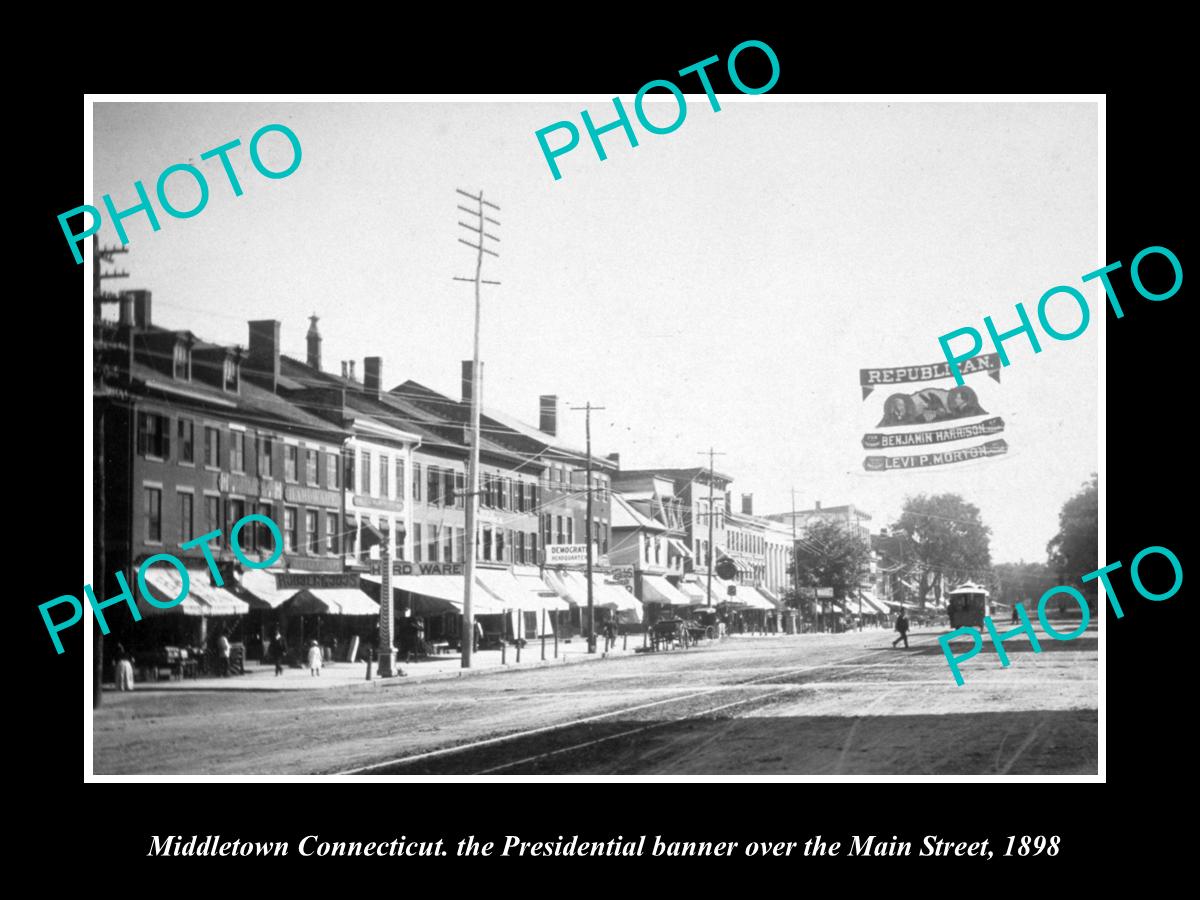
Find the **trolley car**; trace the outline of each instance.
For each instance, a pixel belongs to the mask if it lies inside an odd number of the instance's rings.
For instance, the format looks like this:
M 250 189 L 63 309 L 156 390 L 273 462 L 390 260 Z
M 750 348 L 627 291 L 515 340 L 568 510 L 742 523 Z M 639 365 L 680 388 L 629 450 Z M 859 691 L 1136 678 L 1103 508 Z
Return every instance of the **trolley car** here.
M 979 584 L 968 582 L 947 593 L 950 628 L 954 629 L 968 626 L 983 629 L 983 618 L 989 615 L 988 602 L 988 591 Z

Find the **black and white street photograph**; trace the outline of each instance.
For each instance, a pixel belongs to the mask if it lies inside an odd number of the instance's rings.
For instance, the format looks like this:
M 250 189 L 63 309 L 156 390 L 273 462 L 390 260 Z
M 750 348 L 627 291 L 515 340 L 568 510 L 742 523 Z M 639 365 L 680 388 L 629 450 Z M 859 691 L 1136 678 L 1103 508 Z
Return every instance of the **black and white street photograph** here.
M 621 97 L 94 97 L 88 196 L 62 224 L 62 253 L 90 280 L 90 586 L 42 607 L 48 646 L 82 632 L 84 654 L 58 660 L 85 671 L 88 777 L 430 778 L 651 776 L 665 779 L 1102 778 L 1102 582 L 1103 338 L 1106 312 L 1104 231 L 1103 105 L 1094 97 L 805 97 L 765 90 L 767 51 L 749 46 L 743 83 L 707 92 L 694 72 Z M 1170 288 L 1172 256 L 1155 252 L 1136 264 L 1148 292 Z M 1171 565 L 1150 557 L 1140 564 L 1149 578 Z M 1123 281 L 1122 303 L 1146 305 Z

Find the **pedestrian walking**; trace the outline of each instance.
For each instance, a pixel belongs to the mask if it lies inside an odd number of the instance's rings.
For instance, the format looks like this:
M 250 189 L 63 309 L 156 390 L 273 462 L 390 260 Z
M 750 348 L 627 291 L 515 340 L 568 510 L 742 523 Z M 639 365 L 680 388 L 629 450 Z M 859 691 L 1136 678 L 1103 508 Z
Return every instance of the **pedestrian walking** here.
M 122 644 L 118 644 L 116 652 L 116 682 L 118 691 L 132 691 L 134 687 L 134 676 L 132 656 L 126 650 Z
M 1017 610 L 1016 604 L 1014 601 L 1011 617 L 1011 623 L 1019 623 L 1019 618 Z
M 892 643 L 893 648 L 903 639 L 906 650 L 909 646 L 907 636 L 909 625 L 909 621 L 903 609 L 902 609 L 896 621 L 895 629 L 900 635 Z
M 226 635 L 222 632 L 217 641 L 220 671 L 221 678 L 230 676 L 230 663 L 231 645 Z
M 478 651 L 482 639 L 484 635 L 482 626 L 478 619 L 475 619 L 473 629 L 473 651 Z
M 277 677 L 283 673 L 284 661 L 286 653 L 286 646 L 283 637 L 277 629 L 269 647 L 269 660 L 274 663 L 275 673 Z
M 312 640 L 307 655 L 307 661 L 310 672 L 310 676 L 320 676 L 322 665 L 322 651 L 316 640 Z

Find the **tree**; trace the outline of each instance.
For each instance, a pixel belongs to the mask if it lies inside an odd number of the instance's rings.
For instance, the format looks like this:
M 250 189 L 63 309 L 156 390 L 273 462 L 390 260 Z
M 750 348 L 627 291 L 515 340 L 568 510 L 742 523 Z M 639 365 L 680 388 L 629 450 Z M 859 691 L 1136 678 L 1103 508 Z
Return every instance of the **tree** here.
M 1060 525 L 1058 533 L 1048 542 L 1047 549 L 1050 566 L 1058 573 L 1061 584 L 1077 584 L 1082 576 L 1095 570 L 1098 557 L 1098 477 L 1094 472 L 1089 481 L 1072 497 L 1065 502 L 1060 512 Z M 1090 585 L 1094 589 L 1095 581 Z
M 871 556 L 870 544 L 858 534 L 839 522 L 821 518 L 809 525 L 804 534 L 797 542 L 799 578 L 801 584 L 812 588 L 821 587 L 832 588 L 836 599 L 846 599 L 856 592 L 869 565 Z
M 906 498 L 901 516 L 893 527 L 893 532 L 902 532 L 909 537 L 912 556 L 919 565 L 919 581 L 920 603 L 924 606 L 930 590 L 939 584 L 944 590 L 946 581 L 956 583 L 969 580 L 986 581 L 991 567 L 989 541 L 991 529 L 982 522 L 979 509 L 955 493 L 933 495 L 922 494 Z
M 993 566 L 993 587 L 990 601 L 1011 608 L 1015 602 L 1021 602 L 1027 611 L 1032 615 L 1040 598 L 1046 591 L 1060 583 L 1053 568 L 1041 562 L 1028 563 L 1022 560 L 1016 563 L 1003 563 Z

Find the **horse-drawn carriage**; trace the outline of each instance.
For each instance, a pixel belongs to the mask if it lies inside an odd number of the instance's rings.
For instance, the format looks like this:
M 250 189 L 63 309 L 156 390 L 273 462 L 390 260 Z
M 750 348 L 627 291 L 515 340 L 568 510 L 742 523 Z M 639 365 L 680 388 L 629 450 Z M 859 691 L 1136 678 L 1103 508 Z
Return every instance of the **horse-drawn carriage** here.
M 693 646 L 703 639 L 714 640 L 718 637 L 719 628 L 714 615 L 711 622 L 702 618 L 687 620 L 673 617 L 661 619 L 650 627 L 651 642 L 653 650 L 670 649 L 677 647 L 685 648 Z

